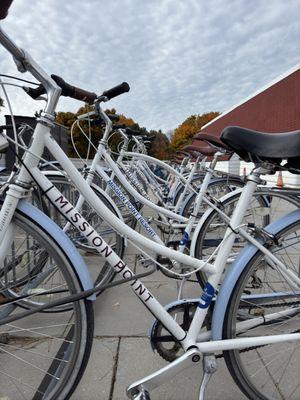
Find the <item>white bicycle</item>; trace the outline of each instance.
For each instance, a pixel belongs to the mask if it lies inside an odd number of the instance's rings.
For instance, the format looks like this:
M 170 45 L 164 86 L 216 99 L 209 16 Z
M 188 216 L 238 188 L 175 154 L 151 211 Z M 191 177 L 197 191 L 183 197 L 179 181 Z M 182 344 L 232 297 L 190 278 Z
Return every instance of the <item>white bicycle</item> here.
M 1 372 L 1 395 L 14 398 L 67 399 L 75 388 L 85 367 L 89 353 L 92 330 L 89 314 L 91 297 L 95 291 L 80 257 L 66 237 L 51 220 L 24 200 L 33 181 L 43 189 L 43 193 L 71 223 L 75 225 L 129 286 L 156 318 L 153 329 L 162 335 L 166 332 L 171 343 L 173 360 L 165 367 L 129 386 L 126 394 L 133 399 L 149 399 L 149 392 L 184 369 L 198 364 L 203 357 L 204 375 L 198 398 L 203 399 L 208 379 L 217 368 L 217 355 L 223 352 L 230 371 L 239 386 L 250 399 L 298 399 L 300 390 L 296 365 L 299 359 L 299 313 L 300 309 L 299 246 L 300 210 L 293 212 L 266 229 L 257 229 L 256 239 L 240 224 L 262 174 L 281 168 L 282 157 L 288 160 L 286 168 L 298 172 L 300 152 L 299 145 L 300 132 L 277 134 L 275 140 L 272 136 L 236 128 L 229 128 L 222 133 L 222 140 L 245 159 L 250 153 L 257 166 L 250 175 L 234 211 L 224 238 L 220 245 L 213 264 L 208 260 L 202 261 L 172 250 L 141 236 L 122 223 L 117 217 L 99 207 L 98 198 L 49 133 L 56 104 L 61 93 L 85 101 L 99 103 L 115 96 L 128 89 L 128 85 L 123 84 L 98 96 L 60 82 L 61 88 L 24 52 L 15 45 L 4 32 L 0 30 L 0 42 L 14 57 L 18 65 L 32 73 L 44 86 L 48 95 L 48 103 L 36 127 L 30 148 L 25 155 L 17 178 L 9 184 L 0 213 L 1 295 L 1 331 L 0 342 Z M 88 198 L 91 206 L 116 229 L 122 231 L 133 243 L 207 273 L 209 277 L 200 299 L 182 301 L 165 308 L 155 298 L 145 286 L 78 212 L 37 168 L 38 160 L 46 145 L 78 189 Z M 220 288 L 216 291 L 237 233 L 250 243 L 234 262 Z M 4 18 L 12 0 L 1 2 L 0 19 Z M 57 274 L 64 277 L 64 284 L 54 285 Z M 51 322 L 47 312 L 52 307 Z M 59 310 L 67 303 L 68 309 Z M 24 246 L 26 250 L 19 255 Z

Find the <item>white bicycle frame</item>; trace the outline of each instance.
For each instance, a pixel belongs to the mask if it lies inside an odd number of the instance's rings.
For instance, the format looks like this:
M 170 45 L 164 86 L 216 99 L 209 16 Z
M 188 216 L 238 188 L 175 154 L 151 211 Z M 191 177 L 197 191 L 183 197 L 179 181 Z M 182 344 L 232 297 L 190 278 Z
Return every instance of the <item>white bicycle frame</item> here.
M 196 222 L 197 215 L 203 202 L 212 207 L 215 205 L 207 198 L 206 194 L 208 186 L 215 171 L 213 171 L 220 153 L 216 153 L 212 161 L 210 166 L 207 170 L 199 191 L 196 195 L 193 211 L 189 218 L 186 218 L 155 205 L 151 201 L 146 199 L 131 186 L 110 156 L 106 150 L 106 138 L 99 142 L 98 151 L 93 160 L 91 167 L 91 172 L 96 171 L 112 189 L 120 199 L 128 203 L 129 202 L 111 178 L 104 170 L 100 163 L 100 160 L 104 160 L 106 165 L 113 171 L 114 175 L 118 177 L 123 186 L 138 200 L 147 205 L 151 208 L 159 212 L 159 216 L 165 216 L 174 217 L 170 223 L 164 217 L 162 222 L 167 224 L 174 229 L 179 228 L 184 228 L 184 234 L 180 242 L 179 251 L 183 252 L 190 237 L 193 228 Z M 146 161 L 155 162 L 163 167 L 173 173 L 175 170 L 162 161 L 154 159 L 150 156 L 143 154 L 128 152 L 123 152 L 122 155 L 126 157 L 134 157 Z M 159 243 L 163 243 L 156 233 L 153 230 L 144 220 L 136 210 L 134 212 L 139 222 L 141 222 L 146 231 L 153 239 Z M 186 182 L 186 187 L 191 187 L 192 172 Z M 178 224 L 173 222 L 173 219 L 180 220 L 184 223 Z M 178 177 L 183 178 L 176 171 Z M 196 189 L 192 188 L 193 192 Z
M 98 106 L 98 112 L 106 123 L 106 127 L 104 135 L 98 146 L 97 152 L 94 157 L 89 173 L 86 179 L 88 183 L 92 183 L 94 171 L 98 173 L 108 186 L 119 198 L 142 226 L 150 237 L 158 243 L 163 244 L 163 242 L 152 228 L 126 197 L 120 188 L 113 182 L 115 175 L 125 188 L 134 198 L 158 212 L 163 220 L 154 222 L 164 224 L 174 229 L 184 228 L 184 233 L 180 242 L 179 251 L 184 252 L 186 246 L 196 221 L 202 202 L 204 202 L 209 206 L 214 208 L 213 203 L 205 196 L 209 184 L 214 174 L 214 169 L 218 158 L 222 153 L 216 153 L 211 163 L 209 168 L 206 169 L 206 173 L 199 192 L 196 195 L 193 211 L 189 218 L 176 214 L 177 209 L 173 212 L 154 204 L 149 198 L 146 198 L 133 187 L 127 180 L 119 169 L 117 164 L 110 156 L 107 151 L 107 140 L 111 130 L 111 121 L 102 110 Z M 188 179 L 184 178 L 181 173 L 162 161 L 154 158 L 145 154 L 129 152 L 122 150 L 118 159 L 119 163 L 123 157 L 129 157 L 148 162 L 156 163 L 172 174 L 177 179 L 185 184 L 185 189 L 181 196 L 183 199 L 186 189 L 189 188 L 195 192 L 195 190 L 191 185 L 192 178 L 196 167 L 196 162 L 194 168 L 189 175 Z M 93 111 L 78 117 L 79 121 L 95 115 Z M 104 161 L 105 165 L 112 170 L 112 174 L 109 176 L 102 166 L 100 161 Z M 76 207 L 80 208 L 85 200 L 80 196 Z M 181 221 L 178 225 L 174 220 Z M 166 218 L 172 218 L 170 221 Z
M 242 339 L 234 339 L 219 343 L 215 342 L 209 343 L 197 343 L 197 339 L 215 290 L 219 283 L 237 232 L 257 247 L 276 265 L 294 288 L 300 290 L 300 278 L 287 269 L 285 265 L 249 234 L 239 227 L 250 200 L 258 184 L 251 180 L 247 182 L 231 219 L 231 228 L 228 228 L 224 240 L 221 245 L 214 264 L 210 264 L 157 244 L 134 231 L 109 212 L 100 208 L 97 196 L 90 187 L 49 133 L 50 127 L 38 123 L 34 133 L 30 153 L 25 154 L 24 161 L 26 167 L 22 166 L 16 184 L 10 185 L 2 208 L 0 212 L 0 241 L 2 241 L 19 199 L 25 196 L 24 184 L 29 184 L 32 179 L 42 188 L 43 194 L 51 201 L 67 220 L 79 229 L 86 238 L 98 251 L 122 278 L 135 277 L 130 269 L 115 253 L 73 206 L 52 184 L 37 167 L 39 154 L 43 152 L 45 146 L 59 163 L 77 188 L 101 217 L 111 224 L 113 228 L 124 234 L 133 242 L 156 253 L 187 264 L 192 267 L 199 268 L 208 274 L 209 278 L 199 303 L 203 305 L 198 307 L 187 334 L 182 329 L 150 292 L 142 282 L 135 280 L 129 284 L 136 295 L 146 304 L 149 309 L 181 343 L 185 350 L 196 345 L 201 352 L 212 352 L 227 349 L 241 348 L 256 345 L 279 342 L 289 340 L 300 340 L 300 334 L 280 335 Z M 254 324 L 253 320 L 249 323 Z
M 39 158 L 46 147 L 62 167 L 77 188 L 84 196 L 95 211 L 114 228 L 129 238 L 132 242 L 157 253 L 187 264 L 192 267 L 203 269 L 209 276 L 189 329 L 186 333 L 151 293 L 142 282 L 136 279 L 128 283 L 133 291 L 152 313 L 181 344 L 186 353 L 175 361 L 143 381 L 146 387 L 155 387 L 168 377 L 174 376 L 179 370 L 196 361 L 195 354 L 204 353 L 212 353 L 223 350 L 238 349 L 254 346 L 300 340 L 300 333 L 242 338 L 214 341 L 198 342 L 198 336 L 220 280 L 237 233 L 252 243 L 263 252 L 288 280 L 294 289 L 299 290 L 300 286 L 300 278 L 293 273 L 267 249 L 240 227 L 245 212 L 257 185 L 257 174 L 252 174 L 244 188 L 235 210 L 232 216 L 230 225 L 220 246 L 214 265 L 197 260 L 179 252 L 174 251 L 148 239 L 129 228 L 110 212 L 101 208 L 97 196 L 58 145 L 50 134 L 51 120 L 59 96 L 60 90 L 47 74 L 10 40 L 4 33 L 0 30 L 0 41 L 16 58 L 24 63 L 29 71 L 43 83 L 48 91 L 49 99 L 46 109 L 36 126 L 29 151 L 24 155 L 18 178 L 14 183 L 10 184 L 0 213 L 0 243 L 2 243 L 15 211 L 19 200 L 27 195 L 32 179 L 42 188 L 43 193 L 72 224 L 78 228 L 87 239 L 109 263 L 122 278 L 134 277 L 134 273 L 130 269 L 69 202 L 38 169 Z M 243 331 L 248 322 L 251 327 L 255 320 L 251 319 L 243 324 Z M 128 389 L 129 396 L 139 383 L 136 384 Z M 258 316 L 257 324 L 263 323 Z

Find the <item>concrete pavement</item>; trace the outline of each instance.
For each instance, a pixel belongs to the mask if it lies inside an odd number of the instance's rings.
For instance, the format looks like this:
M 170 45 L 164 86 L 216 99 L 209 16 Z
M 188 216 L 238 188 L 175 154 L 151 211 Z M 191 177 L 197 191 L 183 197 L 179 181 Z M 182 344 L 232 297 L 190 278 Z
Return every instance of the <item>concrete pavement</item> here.
M 131 291 L 125 283 L 102 294 L 95 304 L 95 326 L 94 341 L 91 358 L 84 376 L 71 400 L 123 400 L 127 398 L 125 392 L 128 385 L 167 364 L 161 357 L 153 352 L 147 335 L 152 322 L 153 317 Z M 151 400 L 198 400 L 198 392 L 202 377 L 202 362 L 197 367 L 188 369 L 151 393 Z M 241 400 L 246 398 L 236 386 L 227 370 L 223 360 L 219 360 L 219 368 L 212 378 L 208 386 L 206 400 Z M 177 283 L 158 272 L 156 273 L 143 279 L 150 291 L 165 305 L 177 298 Z M 184 292 L 187 297 L 199 297 L 199 286 L 191 282 L 185 288 Z M 129 266 L 133 266 L 135 259 L 135 249 L 130 245 L 126 252 L 125 260 Z M 89 259 L 89 264 L 96 264 L 92 255 Z

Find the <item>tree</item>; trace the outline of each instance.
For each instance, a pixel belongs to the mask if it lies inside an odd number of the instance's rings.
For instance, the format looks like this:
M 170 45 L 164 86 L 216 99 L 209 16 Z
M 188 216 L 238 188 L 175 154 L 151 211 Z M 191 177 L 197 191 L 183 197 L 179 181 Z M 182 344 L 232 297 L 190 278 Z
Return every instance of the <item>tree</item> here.
M 140 135 L 152 137 L 151 143 L 148 149 L 148 154 L 159 159 L 169 159 L 171 154 L 175 150 L 180 149 L 183 145 L 187 144 L 200 129 L 204 125 L 220 114 L 217 112 L 210 112 L 199 115 L 192 115 L 176 128 L 173 135 L 170 140 L 161 130 L 152 130 L 148 131 L 145 127 L 142 127 L 132 119 L 122 114 L 118 114 L 119 118 L 118 124 L 123 124 L 129 127 Z M 87 121 L 80 121 L 80 128 L 74 123 L 79 115 L 86 113 L 92 110 L 91 106 L 86 105 L 78 109 L 77 113 L 67 112 L 58 112 L 56 116 L 56 122 L 69 128 L 69 135 L 72 127 L 72 138 L 77 150 L 81 157 L 86 158 L 89 146 L 88 137 L 96 149 L 99 141 L 103 136 L 103 126 L 98 125 Z M 116 133 L 110 137 L 109 145 L 113 152 L 117 151 L 118 145 L 122 139 L 120 135 Z M 68 155 L 72 157 L 77 157 L 77 153 L 74 150 L 70 139 L 70 145 Z M 93 157 L 95 153 L 95 149 L 90 146 L 89 158 Z M 115 109 L 104 111 L 109 114 L 117 114 Z M 84 131 L 88 138 L 83 135 Z
M 192 115 L 190 116 L 174 130 L 174 133 L 170 141 L 170 146 L 171 150 L 178 150 L 190 142 L 195 134 L 199 132 L 202 126 L 203 126 L 216 117 L 221 114 L 218 112 L 207 112 L 209 113 L 204 113 L 200 115 Z
M 157 131 L 150 130 L 149 135 L 150 137 L 154 137 L 154 140 L 152 140 L 149 150 L 149 155 L 162 160 L 166 160 L 170 158 L 169 141 L 168 137 L 164 134 L 163 134 L 161 130 Z
M 86 113 L 92 110 L 91 106 L 85 105 L 87 106 L 80 107 L 76 113 L 68 112 L 58 112 L 56 118 L 56 122 L 69 128 L 69 134 L 71 139 L 71 130 L 72 132 L 72 139 L 77 151 L 81 157 L 85 158 L 87 156 L 87 152 L 89 148 L 88 140 L 83 133 L 84 132 L 89 138 L 89 134 L 92 143 L 96 148 L 98 144 L 98 141 L 102 138 L 103 134 L 102 128 L 98 125 L 90 125 L 88 121 L 80 121 L 80 127 L 76 124 L 74 124 L 78 116 L 82 114 Z M 72 157 L 78 157 L 76 152 L 72 145 L 72 143 L 69 139 L 69 148 L 68 155 Z M 89 158 L 93 157 L 95 151 L 93 147 L 91 147 L 90 150 Z

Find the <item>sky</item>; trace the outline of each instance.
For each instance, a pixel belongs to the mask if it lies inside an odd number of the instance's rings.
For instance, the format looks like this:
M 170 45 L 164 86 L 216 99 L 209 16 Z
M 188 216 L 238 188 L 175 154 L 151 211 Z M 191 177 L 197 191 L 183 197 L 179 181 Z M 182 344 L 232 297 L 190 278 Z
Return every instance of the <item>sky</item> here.
M 131 88 L 130 92 L 110 101 L 106 105 L 131 118 L 148 129 L 161 129 L 165 132 L 174 128 L 190 115 L 213 111 L 223 112 L 298 63 L 300 52 L 300 0 L 99 0 L 74 0 L 70 1 L 52 0 L 14 0 L 8 16 L 0 25 L 19 46 L 27 50 L 31 55 L 49 74 L 54 73 L 64 78 L 68 83 L 99 93 L 126 80 Z M 19 89 L 8 89 L 15 115 L 32 115 L 34 111 L 43 108 L 43 103 L 33 101 Z M 29 73 L 21 74 L 17 72 L 11 57 L 4 49 L 0 47 L 0 72 L 30 78 Z M 82 104 L 71 99 L 61 98 L 57 111 L 76 111 Z

